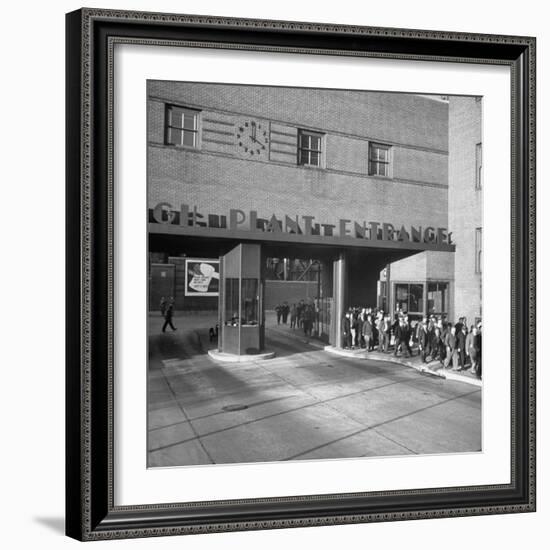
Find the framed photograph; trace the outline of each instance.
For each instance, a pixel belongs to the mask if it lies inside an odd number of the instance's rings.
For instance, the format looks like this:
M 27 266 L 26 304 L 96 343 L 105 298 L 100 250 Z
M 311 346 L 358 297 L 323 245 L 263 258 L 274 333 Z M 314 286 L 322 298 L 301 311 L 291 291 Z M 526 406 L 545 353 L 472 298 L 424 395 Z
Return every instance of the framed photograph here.
M 79 541 L 535 511 L 535 463 L 535 38 L 88 9 L 67 14 L 67 408 L 66 533 Z

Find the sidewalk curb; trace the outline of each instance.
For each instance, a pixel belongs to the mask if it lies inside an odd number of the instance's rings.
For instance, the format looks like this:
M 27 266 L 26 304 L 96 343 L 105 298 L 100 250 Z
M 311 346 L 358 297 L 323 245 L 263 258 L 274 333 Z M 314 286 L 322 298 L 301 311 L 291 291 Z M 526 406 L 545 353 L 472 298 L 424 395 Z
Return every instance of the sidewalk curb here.
M 283 331 L 280 328 L 272 327 L 270 329 L 282 335 L 296 340 L 321 350 L 344 357 L 360 359 L 369 359 L 394 363 L 408 368 L 412 368 L 420 373 L 438 377 L 443 379 L 461 382 L 478 387 L 482 387 L 482 380 L 463 376 L 454 372 L 450 372 L 442 368 L 434 369 L 429 366 L 437 366 L 441 364 L 437 361 L 425 364 L 415 364 L 410 361 L 405 361 L 395 357 L 391 354 L 383 354 L 376 352 L 371 352 L 359 351 L 354 351 L 337 348 L 326 344 L 313 338 L 309 338 L 299 333 Z
M 253 355 L 239 355 L 221 352 L 217 349 L 208 350 L 208 355 L 213 359 L 220 362 L 231 363 L 247 363 L 257 361 L 262 361 L 271 359 L 275 357 L 275 352 L 265 352 Z
M 430 368 L 430 364 L 435 365 L 439 365 L 438 361 L 426 364 L 417 365 L 409 361 L 404 361 L 397 358 L 390 354 L 381 354 L 377 352 L 352 351 L 338 348 L 329 345 L 322 348 L 330 353 L 344 357 L 360 359 L 370 359 L 378 361 L 383 361 L 390 362 L 414 369 L 423 374 L 428 374 L 449 380 L 458 381 L 479 387 L 482 387 L 482 380 L 463 376 L 453 372 L 449 372 L 443 369 L 434 369 Z
M 455 373 L 451 372 L 445 372 L 444 377 L 449 380 L 464 382 L 478 387 L 482 387 L 482 380 L 477 378 L 473 378 L 465 377 Z

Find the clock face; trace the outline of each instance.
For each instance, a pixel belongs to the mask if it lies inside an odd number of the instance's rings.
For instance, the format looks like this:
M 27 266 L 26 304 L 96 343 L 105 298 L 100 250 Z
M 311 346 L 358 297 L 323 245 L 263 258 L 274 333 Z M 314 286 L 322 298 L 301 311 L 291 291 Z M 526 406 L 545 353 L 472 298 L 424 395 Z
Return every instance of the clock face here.
M 254 120 L 247 120 L 237 125 L 236 134 L 236 141 L 238 149 L 243 155 L 249 158 L 261 158 L 267 155 L 269 143 L 269 138 L 267 126 Z

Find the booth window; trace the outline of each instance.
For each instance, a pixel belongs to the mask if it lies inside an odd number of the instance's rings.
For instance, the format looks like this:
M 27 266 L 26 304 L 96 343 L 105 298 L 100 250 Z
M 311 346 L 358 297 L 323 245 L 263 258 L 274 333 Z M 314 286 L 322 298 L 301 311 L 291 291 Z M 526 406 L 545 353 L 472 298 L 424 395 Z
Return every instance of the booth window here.
M 226 278 L 225 283 L 225 324 L 231 326 L 240 326 L 239 307 L 239 278 Z
M 374 176 L 391 177 L 391 146 L 377 143 L 369 143 L 369 175 Z
M 243 278 L 242 281 L 241 306 L 242 324 L 245 325 L 257 325 L 258 323 L 259 312 L 258 287 L 258 279 L 254 278 Z
M 166 124 L 165 141 L 166 145 L 182 146 L 198 148 L 199 111 L 179 106 L 166 105 Z
M 323 134 L 306 130 L 298 130 L 298 165 L 305 165 L 321 167 L 322 163 L 322 148 Z
M 237 278 L 226 278 L 225 283 L 225 326 L 251 326 L 258 325 L 259 313 L 259 296 L 258 292 L 259 284 L 258 279 L 252 278 L 244 278 L 240 280 Z
M 422 316 L 424 309 L 423 295 L 424 289 L 424 284 L 400 283 L 395 285 L 395 307 L 410 316 L 415 317 Z

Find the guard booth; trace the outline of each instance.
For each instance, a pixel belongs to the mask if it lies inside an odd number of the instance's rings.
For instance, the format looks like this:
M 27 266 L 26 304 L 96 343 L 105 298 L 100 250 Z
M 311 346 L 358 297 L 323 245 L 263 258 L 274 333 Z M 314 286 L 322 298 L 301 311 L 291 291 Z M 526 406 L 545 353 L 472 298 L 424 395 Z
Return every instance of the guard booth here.
M 220 258 L 219 324 L 220 328 L 219 349 L 224 353 L 239 355 L 253 355 L 258 354 L 264 349 L 265 321 L 263 302 L 263 283 L 261 275 L 261 244 L 239 244 L 229 252 Z

